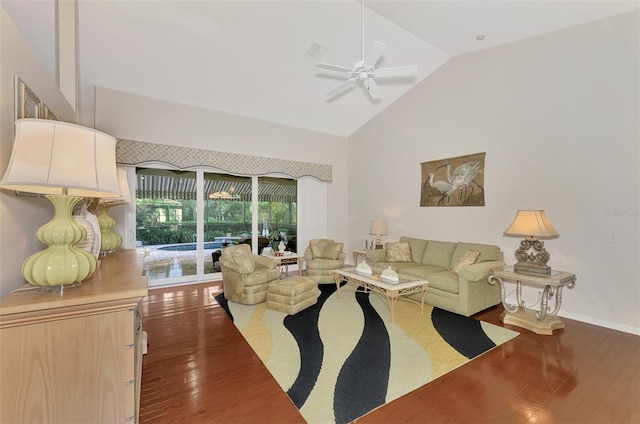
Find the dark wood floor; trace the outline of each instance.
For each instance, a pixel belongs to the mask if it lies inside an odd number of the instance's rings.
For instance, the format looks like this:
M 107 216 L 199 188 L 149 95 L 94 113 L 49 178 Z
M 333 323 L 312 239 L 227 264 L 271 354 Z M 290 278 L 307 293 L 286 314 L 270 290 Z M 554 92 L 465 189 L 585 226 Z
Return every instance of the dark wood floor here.
M 358 420 L 364 423 L 640 423 L 640 337 L 575 321 L 564 319 L 567 328 L 555 332 L 553 336 L 543 336 L 513 327 L 522 335 L 463 366 Z M 172 288 L 151 290 L 142 305 L 144 328 L 148 333 L 149 349 L 143 361 L 141 408 L 141 423 L 300 423 L 305 421 L 212 297 L 220 291 L 220 282 Z M 479 319 L 502 326 L 498 317 L 502 307 L 496 307 L 475 315 Z

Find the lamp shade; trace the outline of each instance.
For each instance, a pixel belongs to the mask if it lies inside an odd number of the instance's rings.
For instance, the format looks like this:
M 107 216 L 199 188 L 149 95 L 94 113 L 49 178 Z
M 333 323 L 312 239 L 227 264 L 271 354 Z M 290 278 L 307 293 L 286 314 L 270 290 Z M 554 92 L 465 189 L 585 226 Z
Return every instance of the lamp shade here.
M 510 226 L 504 231 L 504 236 L 513 236 L 533 238 L 554 238 L 559 237 L 559 233 L 552 226 L 543 210 L 518 210 L 514 219 Z
M 26 192 L 54 195 L 64 194 L 69 196 L 115 198 L 121 195 L 115 164 L 115 138 L 97 130 L 65 122 L 41 119 L 21 119 L 16 121 L 16 131 L 12 154 L 6 172 L 0 183 L 0 188 Z
M 388 231 L 387 228 L 387 224 L 385 220 L 379 219 L 374 219 L 371 223 L 370 230 L 370 234 L 375 235 L 387 235 Z
M 113 206 L 128 203 L 132 201 L 131 193 L 129 189 L 129 186 L 127 174 L 127 170 L 123 168 L 118 167 L 117 170 L 118 181 L 121 194 L 120 197 L 115 198 L 111 197 L 104 197 L 99 201 L 102 203 L 109 204 L 109 206 Z

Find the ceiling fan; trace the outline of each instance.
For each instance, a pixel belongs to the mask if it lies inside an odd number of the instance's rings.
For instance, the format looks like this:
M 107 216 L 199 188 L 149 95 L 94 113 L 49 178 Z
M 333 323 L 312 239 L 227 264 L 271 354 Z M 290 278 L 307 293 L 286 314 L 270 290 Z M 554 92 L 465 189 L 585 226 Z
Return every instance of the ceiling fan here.
M 417 75 L 418 69 L 417 65 L 385 68 L 376 68 L 375 66 L 386 47 L 385 43 L 375 41 L 370 48 L 367 55 L 365 57 L 365 46 L 364 33 L 365 29 L 364 8 L 364 0 L 361 0 L 362 37 L 362 56 L 361 60 L 355 63 L 352 68 L 348 68 L 331 64 L 321 63 L 317 64 L 316 67 L 345 73 L 349 75 L 348 79 L 338 86 L 326 93 L 326 96 L 331 97 L 338 95 L 352 85 L 361 81 L 372 99 L 379 99 L 380 95 L 378 86 L 376 82 L 376 78 L 400 77 L 412 77 Z

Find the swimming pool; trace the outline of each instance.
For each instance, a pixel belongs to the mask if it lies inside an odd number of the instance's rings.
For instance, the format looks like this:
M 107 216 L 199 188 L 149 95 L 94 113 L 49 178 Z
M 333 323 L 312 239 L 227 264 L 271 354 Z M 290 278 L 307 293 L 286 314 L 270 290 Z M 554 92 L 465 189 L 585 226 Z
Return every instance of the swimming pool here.
M 196 251 L 196 243 L 185 243 L 183 244 L 171 245 L 158 248 L 157 250 L 170 251 Z M 204 249 L 219 249 L 223 247 L 222 242 L 205 242 L 204 245 Z

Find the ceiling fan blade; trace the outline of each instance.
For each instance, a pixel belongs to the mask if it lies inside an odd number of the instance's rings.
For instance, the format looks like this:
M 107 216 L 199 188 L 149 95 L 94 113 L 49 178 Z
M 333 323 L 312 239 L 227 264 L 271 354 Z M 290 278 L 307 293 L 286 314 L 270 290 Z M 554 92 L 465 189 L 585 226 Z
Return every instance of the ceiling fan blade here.
M 417 64 L 412 66 L 393 67 L 387 68 L 382 68 L 376 69 L 374 75 L 381 78 L 390 77 L 407 77 L 416 76 L 418 72 L 418 68 Z
M 321 68 L 335 71 L 351 73 L 352 69 L 351 68 L 347 68 L 340 66 L 323 63 L 320 63 L 316 64 L 316 68 Z
M 347 80 L 338 86 L 326 93 L 326 96 L 332 97 L 342 92 L 343 91 L 355 82 L 357 81 L 357 78 L 352 78 L 348 80 Z
M 381 42 L 376 41 L 372 45 L 367 54 L 364 58 L 364 66 L 374 67 L 376 63 L 377 63 L 386 47 L 386 44 Z
M 375 100 L 379 99 L 380 95 L 379 90 L 379 88 L 377 84 L 373 78 L 368 78 L 364 83 L 365 87 L 367 90 L 371 98 Z

